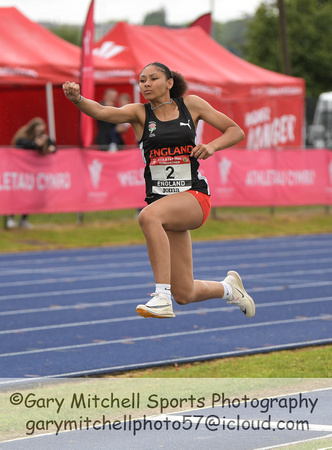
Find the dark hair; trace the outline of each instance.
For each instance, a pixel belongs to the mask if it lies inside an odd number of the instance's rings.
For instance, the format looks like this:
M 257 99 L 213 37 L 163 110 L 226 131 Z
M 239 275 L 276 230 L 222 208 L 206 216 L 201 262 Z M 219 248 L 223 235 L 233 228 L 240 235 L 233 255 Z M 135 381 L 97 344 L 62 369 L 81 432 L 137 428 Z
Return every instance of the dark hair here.
M 46 124 L 44 120 L 43 119 L 39 117 L 34 117 L 36 118 L 31 119 L 27 124 L 19 128 L 12 139 L 11 144 L 15 145 L 17 140 L 23 138 L 23 139 L 34 140 L 36 127 L 41 125 L 45 127 L 46 129 Z
M 181 97 L 185 94 L 188 88 L 188 87 L 187 83 L 185 79 L 180 73 L 173 71 L 172 71 L 165 65 L 159 62 L 154 62 L 147 65 L 143 68 L 143 70 L 147 67 L 151 66 L 155 66 L 161 71 L 165 73 L 167 80 L 172 78 L 174 81 L 173 86 L 170 91 L 170 95 L 172 98 L 176 98 Z

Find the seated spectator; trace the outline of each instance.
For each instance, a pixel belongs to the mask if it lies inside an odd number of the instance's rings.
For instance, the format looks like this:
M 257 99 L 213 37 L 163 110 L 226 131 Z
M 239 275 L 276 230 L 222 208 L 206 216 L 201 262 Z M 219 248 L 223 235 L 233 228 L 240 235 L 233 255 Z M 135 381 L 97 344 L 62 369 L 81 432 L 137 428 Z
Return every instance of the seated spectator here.
M 35 117 L 17 131 L 12 140 L 11 144 L 18 148 L 30 150 L 37 150 L 43 155 L 45 155 L 56 152 L 56 145 L 46 133 L 46 125 L 43 119 Z M 32 228 L 32 226 L 28 220 L 28 214 L 23 214 L 18 225 L 23 228 Z M 17 225 L 13 214 L 7 218 L 6 225 L 7 229 L 15 228 Z

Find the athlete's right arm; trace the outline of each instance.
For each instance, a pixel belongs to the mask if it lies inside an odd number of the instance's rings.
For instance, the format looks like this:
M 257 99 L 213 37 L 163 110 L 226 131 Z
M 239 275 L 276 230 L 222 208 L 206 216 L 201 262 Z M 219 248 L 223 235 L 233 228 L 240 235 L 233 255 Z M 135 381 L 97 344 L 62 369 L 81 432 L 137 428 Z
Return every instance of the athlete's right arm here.
M 85 114 L 97 120 L 119 124 L 120 123 L 131 123 L 137 121 L 137 108 L 141 106 L 140 104 L 128 104 L 121 108 L 109 106 L 104 106 L 95 101 L 82 97 L 80 93 L 80 85 L 74 82 L 67 81 L 62 85 L 65 96 L 71 101 Z

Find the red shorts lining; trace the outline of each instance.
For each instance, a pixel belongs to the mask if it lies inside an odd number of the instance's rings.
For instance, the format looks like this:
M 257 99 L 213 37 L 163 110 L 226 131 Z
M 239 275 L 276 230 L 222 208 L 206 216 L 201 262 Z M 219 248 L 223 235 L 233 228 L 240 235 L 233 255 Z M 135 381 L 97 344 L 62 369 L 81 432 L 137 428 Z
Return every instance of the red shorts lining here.
M 210 196 L 204 193 L 194 190 L 189 190 L 185 192 L 187 192 L 193 195 L 199 202 L 201 206 L 203 213 L 203 220 L 201 224 L 201 226 L 204 224 L 208 217 L 211 210 L 211 200 Z

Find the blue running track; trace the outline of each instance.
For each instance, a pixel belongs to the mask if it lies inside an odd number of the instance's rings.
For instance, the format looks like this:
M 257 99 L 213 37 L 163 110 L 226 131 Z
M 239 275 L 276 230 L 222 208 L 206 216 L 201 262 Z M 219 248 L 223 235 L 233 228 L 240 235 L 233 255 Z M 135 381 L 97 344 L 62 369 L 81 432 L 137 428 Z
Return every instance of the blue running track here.
M 147 294 L 153 292 L 154 284 L 145 246 L 135 246 L 5 254 L 0 254 L 0 378 L 20 378 L 87 375 L 128 370 L 173 363 L 177 363 L 307 346 L 332 342 L 332 234 L 320 235 L 193 243 L 195 278 L 221 280 L 231 268 L 241 273 L 246 288 L 256 302 L 256 316 L 249 320 L 236 306 L 228 306 L 226 301 L 217 299 L 185 306 L 175 305 L 175 319 L 143 319 L 135 313 L 136 304 L 148 301 Z

